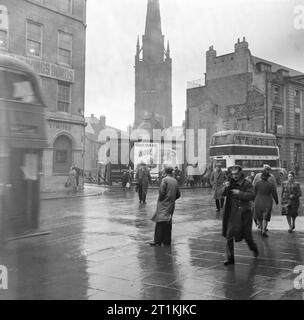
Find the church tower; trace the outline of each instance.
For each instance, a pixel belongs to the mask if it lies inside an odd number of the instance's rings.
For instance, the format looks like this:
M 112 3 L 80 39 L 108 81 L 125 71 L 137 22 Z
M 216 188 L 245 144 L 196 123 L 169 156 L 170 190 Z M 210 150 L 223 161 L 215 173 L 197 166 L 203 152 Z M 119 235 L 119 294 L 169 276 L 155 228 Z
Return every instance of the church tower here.
M 170 55 L 169 41 L 166 50 L 164 44 L 164 37 L 162 34 L 159 0 L 148 0 L 146 20 L 145 33 L 142 37 L 142 47 L 138 37 L 137 42 L 135 60 L 135 128 L 140 127 L 143 122 L 150 119 L 153 128 L 167 128 L 172 126 L 172 61 Z

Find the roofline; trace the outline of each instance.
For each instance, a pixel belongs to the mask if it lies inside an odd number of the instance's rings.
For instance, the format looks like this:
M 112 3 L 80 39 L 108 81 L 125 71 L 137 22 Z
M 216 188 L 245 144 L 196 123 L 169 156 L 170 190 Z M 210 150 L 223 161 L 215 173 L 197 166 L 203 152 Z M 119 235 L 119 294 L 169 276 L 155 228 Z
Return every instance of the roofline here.
M 232 130 L 226 130 L 222 131 L 219 131 L 213 134 L 213 136 L 221 135 L 226 134 L 234 134 L 251 135 L 258 135 L 262 136 L 275 137 L 275 135 L 268 133 L 252 132 L 248 131 Z

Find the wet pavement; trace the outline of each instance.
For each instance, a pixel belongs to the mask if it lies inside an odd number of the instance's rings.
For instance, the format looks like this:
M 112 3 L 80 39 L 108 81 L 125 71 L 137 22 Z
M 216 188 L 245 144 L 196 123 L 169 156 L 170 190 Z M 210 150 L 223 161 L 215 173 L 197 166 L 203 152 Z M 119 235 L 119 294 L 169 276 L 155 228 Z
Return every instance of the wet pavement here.
M 279 206 L 275 206 L 273 215 L 269 228 L 269 238 L 262 238 L 254 227 L 254 236 L 260 251 L 258 259 L 254 258 L 244 242 L 235 244 L 236 265 L 227 267 L 223 266 L 225 242 L 221 235 L 221 218 L 216 216 L 210 189 L 182 190 L 182 198 L 177 202 L 173 220 L 172 247 L 150 247 L 148 243 L 153 240 L 154 224 L 150 219 L 156 207 L 157 190 L 149 190 L 146 206 L 140 205 L 134 191 L 123 191 L 116 188 L 100 188 L 100 195 L 92 197 L 73 198 L 42 201 L 41 214 L 41 229 L 51 231 L 49 235 L 8 242 L 6 249 L 0 249 L 0 265 L 8 266 L 8 290 L 0 290 L 0 299 L 81 299 L 104 300 L 200 300 L 252 299 L 256 300 L 303 299 L 303 290 L 294 289 L 294 281 L 297 276 L 293 271 L 296 266 L 304 264 L 304 220 L 303 215 L 298 218 L 295 232 L 290 235 L 287 231 L 287 222 L 279 213 Z

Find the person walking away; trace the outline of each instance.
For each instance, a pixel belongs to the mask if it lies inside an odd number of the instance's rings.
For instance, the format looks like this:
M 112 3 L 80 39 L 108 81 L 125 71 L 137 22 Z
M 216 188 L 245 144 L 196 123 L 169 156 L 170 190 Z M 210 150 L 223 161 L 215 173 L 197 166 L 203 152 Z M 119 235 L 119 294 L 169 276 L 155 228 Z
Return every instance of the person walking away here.
M 173 169 L 174 168 L 170 167 L 165 168 L 166 177 L 162 181 L 159 190 L 159 194 L 157 204 L 157 208 L 155 213 L 151 220 L 155 222 L 154 242 L 149 244 L 153 246 L 171 245 L 172 231 L 172 217 L 174 212 L 175 206 L 175 201 L 180 198 L 180 193 L 177 181 L 173 176 Z
M 223 208 L 224 202 L 223 192 L 224 190 L 224 182 L 226 181 L 226 177 L 225 173 L 221 169 L 220 165 L 216 165 L 216 167 L 213 173 L 211 174 L 210 181 L 213 191 L 213 197 L 215 200 L 216 208 L 216 212 L 220 214 L 220 210 Z
M 264 163 L 262 172 L 256 174 L 253 181 L 253 185 L 255 185 L 257 182 L 262 180 L 262 176 L 263 172 L 267 172 L 269 175 L 268 181 L 273 183 L 277 189 L 277 184 L 276 179 L 272 173 L 271 174 L 272 169 L 269 165 L 265 164 Z
M 295 182 L 295 174 L 292 170 L 288 174 L 288 181 L 283 182 L 282 187 L 281 201 L 282 211 L 282 215 L 285 215 L 289 226 L 288 232 L 291 233 L 295 228 L 295 224 L 296 218 L 298 215 L 298 209 L 300 205 L 300 201 L 299 198 L 301 197 L 302 193 L 300 185 L 298 182 Z
M 140 167 L 139 168 L 136 173 L 136 180 L 138 187 L 138 191 L 139 199 L 140 203 L 146 204 L 146 196 L 148 191 L 148 187 L 149 183 L 151 185 L 152 183 L 150 173 L 148 168 L 145 163 L 141 163 Z
M 276 189 L 277 189 L 277 184 L 276 179 L 272 173 L 271 174 L 272 169 L 271 168 L 268 164 L 265 164 L 264 163 L 262 172 L 256 174 L 253 180 L 253 185 L 254 187 L 257 183 L 258 182 L 262 180 L 262 174 L 265 172 L 269 175 L 268 180 L 269 182 L 273 183 Z M 254 221 L 257 228 L 261 229 L 261 227 L 258 222 L 254 216 Z
M 252 212 L 250 204 L 250 201 L 254 200 L 254 190 L 252 184 L 244 178 L 244 174 L 241 166 L 237 165 L 231 168 L 231 177 L 230 181 L 226 182 L 226 186 L 223 195 L 226 196 L 226 200 L 224 210 L 222 230 L 222 234 L 226 239 L 226 251 L 227 259 L 224 263 L 225 266 L 235 263 L 234 252 L 234 241 L 238 242 L 244 239 L 246 242 L 249 248 L 253 253 L 256 258 L 259 253 L 257 246 L 253 239 L 252 232 Z
M 176 165 L 174 172 L 174 178 L 177 180 L 178 184 L 179 186 L 181 182 L 181 172 L 177 166 Z
M 188 165 L 187 168 L 187 187 L 189 183 L 190 185 L 190 187 L 193 188 L 194 186 L 194 169 L 192 165 Z
M 262 175 L 262 180 L 257 182 L 254 188 L 255 188 L 254 214 L 254 218 L 257 220 L 259 225 L 261 229 L 261 233 L 263 237 L 268 237 L 266 232 L 267 228 L 267 224 L 268 224 L 271 218 L 271 214 L 273 203 L 273 198 L 278 206 L 278 197 L 277 190 L 274 184 L 268 181 L 269 177 L 269 173 L 265 171 Z
M 70 169 L 69 174 L 69 179 L 68 177 L 70 185 L 69 188 L 69 192 L 75 193 L 77 191 L 76 176 L 77 174 L 74 166 L 73 165 Z
M 128 181 L 129 183 L 129 178 L 128 173 L 124 171 L 123 173 L 122 180 L 122 186 L 124 191 L 125 191 Z
M 247 176 L 246 179 L 253 184 L 253 183 L 255 176 L 255 172 L 251 171 L 253 172 L 249 173 L 251 174 Z

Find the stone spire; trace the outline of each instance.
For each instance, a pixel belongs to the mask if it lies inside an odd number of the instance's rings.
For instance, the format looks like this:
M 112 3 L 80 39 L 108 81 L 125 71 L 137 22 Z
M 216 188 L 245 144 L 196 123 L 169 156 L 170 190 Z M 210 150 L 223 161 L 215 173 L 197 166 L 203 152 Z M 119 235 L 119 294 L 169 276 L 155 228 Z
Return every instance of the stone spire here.
M 147 9 L 146 22 L 145 35 L 147 38 L 151 38 L 158 37 L 162 35 L 161 26 L 161 18 L 160 13 L 159 0 L 148 0 L 148 5 Z
M 160 11 L 159 0 L 148 0 L 145 34 L 143 37 L 143 58 L 145 61 L 149 61 L 153 63 L 157 63 L 164 60 L 164 37 L 161 30 L 161 22 Z

